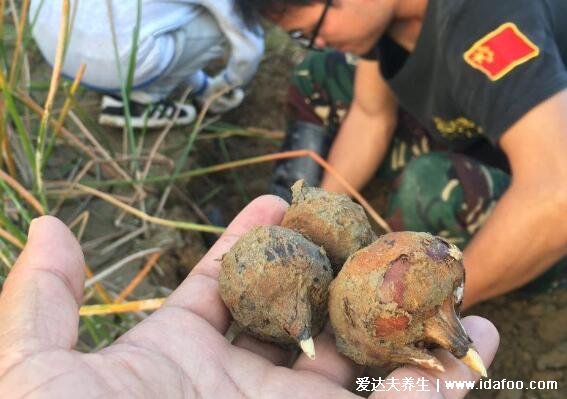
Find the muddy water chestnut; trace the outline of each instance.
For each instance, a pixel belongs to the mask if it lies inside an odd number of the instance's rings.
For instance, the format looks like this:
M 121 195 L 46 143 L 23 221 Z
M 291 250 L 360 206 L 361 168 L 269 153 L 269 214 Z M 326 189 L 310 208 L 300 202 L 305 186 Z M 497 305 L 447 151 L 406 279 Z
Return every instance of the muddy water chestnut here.
M 360 364 L 374 366 L 389 366 L 407 364 L 442 370 L 442 365 L 431 353 L 429 349 L 442 346 L 482 375 L 486 375 L 486 371 L 458 317 L 458 306 L 462 300 L 464 280 L 464 271 L 461 252 L 457 247 L 440 238 L 426 233 L 397 232 L 381 236 L 371 245 L 358 251 L 350 257 L 330 287 L 329 304 L 329 314 L 335 333 L 338 350 Z
M 279 226 L 255 227 L 242 237 L 222 259 L 222 264 L 219 278 L 220 294 L 236 322 L 246 331 L 259 339 L 284 345 L 298 344 L 309 357 L 314 358 L 315 353 L 312 338 L 320 332 L 327 317 L 328 288 L 332 278 L 332 268 L 323 248 L 312 243 L 296 232 Z
M 303 180 L 299 180 L 291 188 L 293 196 L 292 203 L 283 218 L 282 225 L 299 232 L 314 243 L 323 247 L 326 251 L 336 274 L 350 255 L 374 241 L 376 237 L 362 207 L 354 202 L 346 195 L 327 192 L 319 188 L 306 187 Z

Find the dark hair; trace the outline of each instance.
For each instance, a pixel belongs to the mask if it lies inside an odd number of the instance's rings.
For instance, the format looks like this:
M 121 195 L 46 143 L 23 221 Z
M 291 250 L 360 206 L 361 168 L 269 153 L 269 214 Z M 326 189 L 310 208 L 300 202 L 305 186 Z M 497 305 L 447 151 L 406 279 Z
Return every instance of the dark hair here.
M 253 25 L 257 23 L 262 16 L 270 16 L 277 17 L 283 15 L 290 6 L 306 6 L 315 3 L 321 2 L 324 0 L 235 0 L 235 4 L 238 11 L 247 25 Z

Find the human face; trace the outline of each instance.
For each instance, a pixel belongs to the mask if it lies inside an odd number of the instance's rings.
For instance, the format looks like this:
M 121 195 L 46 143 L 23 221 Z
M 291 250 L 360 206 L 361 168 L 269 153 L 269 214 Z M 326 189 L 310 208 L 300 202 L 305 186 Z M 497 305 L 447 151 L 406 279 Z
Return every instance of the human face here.
M 285 14 L 271 19 L 288 32 L 299 31 L 305 39 L 309 39 L 313 47 L 320 48 L 327 46 L 332 47 L 340 51 L 361 55 L 369 51 L 388 27 L 394 15 L 394 4 L 396 0 L 333 0 L 329 6 L 325 3 L 314 3 L 307 6 L 288 7 Z M 311 31 L 311 35 L 305 33 Z
M 289 36 L 303 47 L 307 49 L 317 49 L 317 47 L 314 47 L 315 41 L 319 35 L 322 26 L 325 20 L 326 15 L 332 3 L 332 0 L 326 0 L 324 8 L 318 21 L 310 35 L 305 35 L 302 30 L 294 30 L 289 32 Z

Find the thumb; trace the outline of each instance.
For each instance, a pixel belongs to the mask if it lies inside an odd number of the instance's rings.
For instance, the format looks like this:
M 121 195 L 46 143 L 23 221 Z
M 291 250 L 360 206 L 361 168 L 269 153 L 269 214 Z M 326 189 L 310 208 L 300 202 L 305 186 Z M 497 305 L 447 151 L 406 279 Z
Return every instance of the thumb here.
M 80 245 L 64 223 L 51 216 L 45 216 L 32 221 L 26 245 L 7 278 L 0 296 L 0 333 L 0 354 L 10 347 L 34 351 L 55 347 L 69 349 L 73 347 L 76 342 L 78 331 L 78 310 L 82 297 L 84 278 L 84 260 Z

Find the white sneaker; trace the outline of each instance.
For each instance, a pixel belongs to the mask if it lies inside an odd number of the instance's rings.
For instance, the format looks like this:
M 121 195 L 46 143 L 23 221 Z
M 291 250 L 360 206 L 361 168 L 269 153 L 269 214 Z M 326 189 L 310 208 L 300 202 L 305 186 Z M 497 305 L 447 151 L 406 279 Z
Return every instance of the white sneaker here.
M 192 105 L 175 102 L 168 100 L 161 100 L 157 102 L 143 102 L 131 99 L 129 102 L 131 126 L 134 128 L 163 128 L 173 121 L 175 126 L 189 125 L 195 120 L 196 114 L 196 110 Z M 121 98 L 108 95 L 103 95 L 101 105 L 101 112 L 99 116 L 99 124 L 114 127 L 122 127 L 126 126 L 126 120 L 124 108 L 124 103 Z

